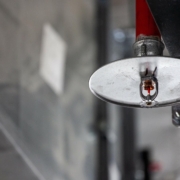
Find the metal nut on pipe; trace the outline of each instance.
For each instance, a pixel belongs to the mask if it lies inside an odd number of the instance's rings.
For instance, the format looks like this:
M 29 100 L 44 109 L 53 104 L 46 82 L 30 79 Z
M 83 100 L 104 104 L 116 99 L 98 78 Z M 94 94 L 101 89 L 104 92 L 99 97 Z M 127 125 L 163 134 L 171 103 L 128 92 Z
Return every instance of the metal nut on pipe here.
M 133 44 L 134 54 L 136 56 L 161 56 L 163 55 L 164 45 L 160 40 L 151 38 L 143 38 L 145 39 L 141 39 L 135 42 L 134 46 Z

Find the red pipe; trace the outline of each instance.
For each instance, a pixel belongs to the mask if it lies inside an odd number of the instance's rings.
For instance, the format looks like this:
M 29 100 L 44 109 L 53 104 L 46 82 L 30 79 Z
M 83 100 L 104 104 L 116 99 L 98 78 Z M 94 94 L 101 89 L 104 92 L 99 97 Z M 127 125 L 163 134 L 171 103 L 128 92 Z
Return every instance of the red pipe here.
M 147 0 L 136 0 L 136 37 L 137 39 L 139 35 L 152 36 L 156 36 L 160 38 L 161 36 L 156 24 L 150 10 L 146 1 Z

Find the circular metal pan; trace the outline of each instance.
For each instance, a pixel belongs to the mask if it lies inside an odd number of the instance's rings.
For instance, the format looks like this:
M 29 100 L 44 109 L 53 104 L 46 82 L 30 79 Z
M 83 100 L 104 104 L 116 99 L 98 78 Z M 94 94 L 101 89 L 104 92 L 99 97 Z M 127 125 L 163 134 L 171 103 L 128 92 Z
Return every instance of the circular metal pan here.
M 156 107 L 160 107 L 172 105 L 180 103 L 180 60 L 175 58 L 167 57 L 158 57 L 148 56 L 150 57 L 144 56 L 146 57 L 138 57 L 115 61 L 104 66 L 97 70 L 91 77 L 89 82 L 89 86 L 92 93 L 101 99 L 105 101 L 124 106 L 131 107 L 142 108 L 142 100 L 140 94 L 140 88 L 141 78 L 148 68 L 152 73 L 157 66 L 157 72 L 156 77 L 158 81 L 159 90 L 158 95 L 155 100 L 156 102 L 154 106 L 150 106 L 151 108 Z

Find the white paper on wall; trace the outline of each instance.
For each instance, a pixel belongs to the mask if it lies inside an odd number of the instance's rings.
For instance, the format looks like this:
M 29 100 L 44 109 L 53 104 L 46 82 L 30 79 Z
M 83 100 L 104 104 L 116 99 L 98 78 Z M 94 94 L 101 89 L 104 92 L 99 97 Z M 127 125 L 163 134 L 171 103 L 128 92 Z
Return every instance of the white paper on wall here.
M 53 28 L 50 24 L 45 24 L 43 28 L 42 45 L 41 55 L 40 60 L 40 74 L 41 76 L 57 95 L 61 94 L 63 91 L 64 82 L 65 64 L 67 46 L 65 42 L 61 37 Z

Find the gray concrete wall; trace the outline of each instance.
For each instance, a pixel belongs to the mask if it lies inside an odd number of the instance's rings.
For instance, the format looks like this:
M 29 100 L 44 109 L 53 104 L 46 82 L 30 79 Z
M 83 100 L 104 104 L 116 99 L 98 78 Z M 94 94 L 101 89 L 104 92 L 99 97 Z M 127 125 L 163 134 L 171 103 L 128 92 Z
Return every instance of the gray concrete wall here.
M 0 70 L 0 99 L 1 103 L 0 110 L 0 123 L 6 128 L 17 144 L 21 148 L 38 171 L 46 180 L 91 180 L 95 178 L 95 152 L 96 138 L 90 130 L 90 127 L 93 121 L 93 98 L 88 88 L 88 80 L 94 69 L 96 53 L 95 32 L 95 6 L 94 1 L 80 0 L 35 0 L 24 1 L 22 0 L 0 0 L 0 57 L 1 61 Z M 49 24 L 52 28 L 56 35 L 60 36 L 66 44 L 67 52 L 65 53 L 64 86 L 63 92 L 57 94 L 43 77 L 40 72 L 41 67 L 42 49 L 44 41 L 43 30 L 45 24 Z M 50 73 L 50 77 L 54 82 L 53 78 Z

